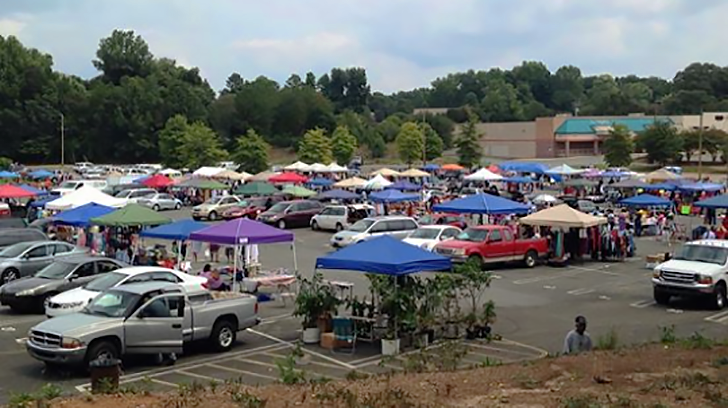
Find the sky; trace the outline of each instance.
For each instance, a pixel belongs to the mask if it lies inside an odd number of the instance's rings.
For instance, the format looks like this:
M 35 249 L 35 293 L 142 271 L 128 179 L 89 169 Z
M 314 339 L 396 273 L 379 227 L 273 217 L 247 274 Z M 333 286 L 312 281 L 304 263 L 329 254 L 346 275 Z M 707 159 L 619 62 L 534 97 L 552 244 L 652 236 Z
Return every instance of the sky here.
M 97 74 L 92 62 L 100 40 L 116 29 L 133 29 L 147 41 L 155 56 L 172 58 L 184 66 L 197 66 L 217 91 L 233 71 L 248 79 L 264 75 L 282 82 L 294 72 L 303 76 L 308 70 L 320 75 L 334 67 L 365 66 L 372 89 L 388 93 L 429 85 L 433 79 L 458 71 L 513 67 L 525 60 L 543 61 L 553 71 L 564 65 L 577 65 L 585 74 L 654 75 L 671 79 L 677 71 L 696 61 L 727 65 L 728 0 L 286 0 L 0 0 L 0 35 L 15 35 L 27 45 L 52 54 L 57 70 L 89 78 Z

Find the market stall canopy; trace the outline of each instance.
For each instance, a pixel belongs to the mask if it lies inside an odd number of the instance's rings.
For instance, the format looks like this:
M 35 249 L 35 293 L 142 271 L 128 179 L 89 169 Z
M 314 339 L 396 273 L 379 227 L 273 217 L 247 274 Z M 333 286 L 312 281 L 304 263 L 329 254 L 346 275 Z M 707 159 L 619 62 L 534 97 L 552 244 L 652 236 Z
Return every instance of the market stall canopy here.
M 544 226 L 558 228 L 585 228 L 607 223 L 606 217 L 598 217 L 581 212 L 564 203 L 560 205 L 543 210 L 520 219 L 520 223 L 525 225 L 540 226 Z
M 348 172 L 348 171 L 347 167 L 341 166 L 334 162 L 333 162 L 326 166 L 326 168 L 327 172 L 334 173 L 339 173 Z
M 93 203 L 116 208 L 122 207 L 127 204 L 127 200 L 113 197 L 95 188 L 88 186 L 84 186 L 68 194 L 47 203 L 46 204 L 45 208 L 49 210 L 63 210 L 80 207 L 86 204 Z
M 540 175 L 545 173 L 548 169 L 546 165 L 540 163 L 530 162 L 503 162 L 498 164 L 501 170 L 509 172 L 526 173 L 532 173 Z
M 389 177 L 400 176 L 400 173 L 394 170 L 387 168 L 383 168 L 375 171 L 370 174 L 372 176 L 380 176 Z
M 582 174 L 583 177 L 592 178 L 594 178 L 601 177 L 602 173 L 599 169 L 591 168 L 585 170 Z
M 215 176 L 220 173 L 224 172 L 227 169 L 220 167 L 209 167 L 205 166 L 200 168 L 193 172 L 194 177 L 195 176 L 206 177 L 211 177 Z
M 390 180 L 387 180 L 383 175 L 379 174 L 367 181 L 363 187 L 368 190 L 380 190 L 385 188 L 393 184 Z
M 296 162 L 284 167 L 284 170 L 289 171 L 299 171 L 304 172 L 309 171 L 310 165 L 300 161 Z
M 212 177 L 219 179 L 238 181 L 245 180 L 253 176 L 249 174 L 244 172 L 243 173 L 239 173 L 235 171 L 231 170 L 225 170 Z
M 177 183 L 177 186 L 184 187 L 194 188 L 204 190 L 226 190 L 229 188 L 226 184 L 213 180 L 205 178 L 199 177 L 193 177 Z
M 309 166 L 308 171 L 308 172 L 319 173 L 324 173 L 328 172 L 328 167 L 325 165 L 321 163 L 314 163 Z
M 594 181 L 595 180 L 579 179 L 571 179 L 563 182 L 564 185 L 567 186 L 579 188 L 594 187 L 598 185 L 598 182 Z
M 329 199 L 334 200 L 351 200 L 360 198 L 360 195 L 346 190 L 336 189 L 330 190 L 319 194 L 316 198 L 320 200 L 325 200 Z
M 267 180 L 272 183 L 305 183 L 308 179 L 308 178 L 299 174 L 291 172 L 285 172 L 271 177 Z
M 551 175 L 555 175 L 568 176 L 581 174 L 585 172 L 585 171 L 581 169 L 577 169 L 572 167 L 567 164 L 562 164 L 564 165 L 557 166 L 546 171 L 546 174 Z
M 609 170 L 602 173 L 600 177 L 607 178 L 618 178 L 627 177 L 631 176 L 632 172 L 631 174 L 629 171 L 615 170 Z
M 34 179 L 43 179 L 50 178 L 54 176 L 54 173 L 51 172 L 47 170 L 41 169 L 37 170 L 35 170 L 29 173 L 29 176 Z
M 426 177 L 430 177 L 431 175 L 425 171 L 420 170 L 412 168 L 400 173 L 400 176 L 404 177 L 421 178 Z
M 669 191 L 674 191 L 679 187 L 675 184 L 671 183 L 659 183 L 655 184 L 647 184 L 641 187 L 643 190 L 648 191 L 662 191 L 660 190 Z
M 252 220 L 245 218 L 240 218 L 221 224 L 209 227 L 195 232 L 190 235 L 190 240 L 221 244 L 222 245 L 263 244 L 273 243 L 291 242 L 295 239 L 292 232 L 281 230 L 271 226 Z
M 258 181 L 260 182 L 252 182 L 242 185 L 233 191 L 236 195 L 255 196 L 261 196 L 272 195 L 279 192 L 277 188 L 271 184 L 266 182 Z
M 301 198 L 311 197 L 317 194 L 316 192 L 301 186 L 287 185 L 282 191 L 282 193 L 290 195 Z
M 538 204 L 547 204 L 554 203 L 559 201 L 557 198 L 552 195 L 546 194 L 542 194 L 537 196 L 532 200 L 533 203 Z
M 78 227 L 88 227 L 91 223 L 91 219 L 103 216 L 118 210 L 114 208 L 94 203 L 90 203 L 79 207 L 61 212 L 52 217 L 53 222 L 58 224 L 67 225 Z
M 169 168 L 168 168 L 160 171 L 159 174 L 162 174 L 171 177 L 178 177 L 182 176 L 182 172 L 181 171 Z
M 536 182 L 533 178 L 526 176 L 515 176 L 511 177 L 507 177 L 500 180 L 499 181 L 507 183 L 524 184 L 534 183 Z
M 637 179 L 628 179 L 626 180 L 620 181 L 613 184 L 608 184 L 609 187 L 626 189 L 635 188 L 643 188 L 648 185 L 644 181 Z
M 147 178 L 140 183 L 144 185 L 151 188 L 164 188 L 174 184 L 173 180 L 166 176 L 161 174 L 157 174 Z
M 656 182 L 660 182 L 672 180 L 676 180 L 681 178 L 680 176 L 667 170 L 663 168 L 652 172 L 647 174 L 645 177 L 646 180 L 651 183 Z
M 439 165 L 430 163 L 423 166 L 422 167 L 423 170 L 428 172 L 432 172 L 436 171 L 440 169 L 440 167 Z
M 473 195 L 439 204 L 433 207 L 433 211 L 439 212 L 454 213 L 489 214 L 525 214 L 530 211 L 530 207 L 524 204 L 511 200 L 505 198 L 484 193 Z
M 31 208 L 41 208 L 45 207 L 46 204 L 53 201 L 57 199 L 57 197 L 53 196 L 46 196 L 41 199 L 37 200 L 34 201 L 30 204 Z
M 724 209 L 728 208 L 728 194 L 713 197 L 703 200 L 696 202 L 694 205 L 698 207 L 717 209 Z
M 7 171 L 0 171 L 0 178 L 18 178 L 20 177 L 19 174 L 13 172 Z
M 344 188 L 361 188 L 365 186 L 367 182 L 367 180 L 362 179 L 358 177 L 351 177 L 353 178 L 346 179 L 335 183 L 333 187 Z
M 181 241 L 188 240 L 190 236 L 193 232 L 199 231 L 209 227 L 211 225 L 201 222 L 196 221 L 189 219 L 176 221 L 170 224 L 162 225 L 149 229 L 143 230 L 140 234 L 141 237 Z
M 45 196 L 49 194 L 50 194 L 47 190 L 43 190 L 26 184 L 21 184 L 23 185 L 19 185 L 19 187 L 25 190 L 35 194 L 37 196 Z
M 628 206 L 641 207 L 663 207 L 672 206 L 673 202 L 667 199 L 649 194 L 642 194 L 633 197 L 627 198 L 620 200 L 620 204 Z
M 685 183 L 675 187 L 680 191 L 697 192 L 703 192 L 701 191 L 710 192 L 717 192 L 726 188 L 723 184 L 704 182 L 699 182 L 695 183 Z
M 457 164 L 446 164 L 441 167 L 441 170 L 446 171 L 464 171 L 465 169 L 466 168 L 462 166 Z
M 420 194 L 410 194 L 404 193 L 399 190 L 393 189 L 388 189 L 383 191 L 371 193 L 368 198 L 372 201 L 377 202 L 392 203 L 412 201 L 417 201 L 421 200 Z
M 502 180 L 503 176 L 492 172 L 486 168 L 482 168 L 474 173 L 464 177 L 465 180 L 470 181 L 493 181 Z
M 36 196 L 37 194 L 18 186 L 9 184 L 0 185 L 0 199 L 11 199 L 28 198 Z
M 403 242 L 387 235 L 352 245 L 316 259 L 316 269 L 359 271 L 369 273 L 397 276 L 420 272 L 426 272 L 450 270 L 452 266 L 450 259 L 437 254 Z
M 400 180 L 388 186 L 387 189 L 394 189 L 404 191 L 418 191 L 422 189 L 422 185 L 409 182 L 405 180 Z
M 331 185 L 335 182 L 334 181 L 324 178 L 316 178 L 309 180 L 307 184 L 313 186 L 317 186 L 326 187 Z
M 280 174 L 282 173 L 269 171 L 264 171 L 259 173 L 258 173 L 249 179 L 249 181 L 269 181 L 270 178 Z
M 172 223 L 172 219 L 157 212 L 151 209 L 138 204 L 130 203 L 124 207 L 106 215 L 90 219 L 91 223 L 99 225 L 119 227 L 138 226 L 154 226 Z

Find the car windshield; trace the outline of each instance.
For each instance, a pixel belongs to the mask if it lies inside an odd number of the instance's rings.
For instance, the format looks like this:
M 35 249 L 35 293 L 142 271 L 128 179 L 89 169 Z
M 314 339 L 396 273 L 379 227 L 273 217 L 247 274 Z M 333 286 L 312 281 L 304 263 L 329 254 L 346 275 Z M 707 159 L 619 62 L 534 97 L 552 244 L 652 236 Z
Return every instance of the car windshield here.
M 435 223 L 434 220 L 434 218 L 430 215 L 425 215 L 418 220 L 420 225 L 430 225 Z
M 14 258 L 22 254 L 27 250 L 34 244 L 26 242 L 24 243 L 18 243 L 7 247 L 0 252 L 0 258 Z
M 728 259 L 728 248 L 719 247 L 707 245 L 685 245 L 674 257 L 673 259 L 709 263 L 720 265 L 724 265 Z
M 71 263 L 65 262 L 54 262 L 39 271 L 34 277 L 46 279 L 63 279 L 71 272 L 72 272 L 76 265 Z
M 269 209 L 266 212 L 275 214 L 284 212 L 287 207 L 288 209 L 289 204 L 285 203 L 279 203 L 274 205 Z
M 108 289 L 116 285 L 128 276 L 127 275 L 115 272 L 104 274 L 104 275 L 90 282 L 84 287 L 86 290 L 100 292 Z
M 468 228 L 457 236 L 456 239 L 461 241 L 480 242 L 484 242 L 488 234 L 488 230 L 482 229 L 478 229 Z
M 349 231 L 358 232 L 364 232 L 368 230 L 374 223 L 374 221 L 364 219 L 366 220 L 360 220 L 355 223 L 350 227 L 349 226 Z
M 421 228 L 414 231 L 408 238 L 423 239 L 435 239 L 438 237 L 440 230 L 433 228 Z
M 119 192 L 118 192 L 115 197 L 122 198 L 127 198 L 132 192 L 132 190 L 123 190 Z
M 140 297 L 140 295 L 118 290 L 113 290 L 104 293 L 97 297 L 88 305 L 84 308 L 83 312 L 87 314 L 104 316 L 107 317 L 124 317 L 137 303 Z
M 69 189 L 74 189 L 77 187 L 78 183 L 77 181 L 65 181 L 59 186 L 60 188 Z
M 205 201 L 204 204 L 209 205 L 218 205 L 220 201 L 221 201 L 223 197 L 214 197 Z

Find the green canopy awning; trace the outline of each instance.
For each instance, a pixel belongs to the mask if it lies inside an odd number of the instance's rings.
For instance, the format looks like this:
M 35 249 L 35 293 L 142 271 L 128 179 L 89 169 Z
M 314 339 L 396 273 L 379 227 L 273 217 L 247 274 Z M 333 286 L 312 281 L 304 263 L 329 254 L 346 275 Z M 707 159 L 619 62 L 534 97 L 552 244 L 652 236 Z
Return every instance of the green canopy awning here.
M 213 180 L 204 178 L 194 177 L 189 179 L 185 180 L 178 184 L 177 186 L 194 188 L 206 190 L 226 190 L 229 188 L 226 184 Z
M 316 192 L 300 186 L 288 185 L 281 191 L 285 194 L 288 194 L 297 197 L 309 197 L 313 196 L 317 194 Z
M 120 227 L 129 226 L 156 226 L 171 223 L 172 219 L 160 214 L 153 210 L 137 204 L 131 203 L 120 209 L 100 217 L 92 218 L 91 223 L 99 225 Z
M 234 192 L 236 195 L 257 196 L 271 195 L 280 191 L 277 188 L 271 184 L 266 182 L 251 182 L 243 185 L 237 188 Z

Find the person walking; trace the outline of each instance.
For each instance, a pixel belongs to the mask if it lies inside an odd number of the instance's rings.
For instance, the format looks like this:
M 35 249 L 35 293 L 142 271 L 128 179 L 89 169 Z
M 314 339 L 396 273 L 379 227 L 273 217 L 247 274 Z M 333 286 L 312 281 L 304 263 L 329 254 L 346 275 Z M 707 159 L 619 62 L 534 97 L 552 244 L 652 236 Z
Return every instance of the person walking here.
M 583 352 L 592 351 L 592 341 L 589 335 L 586 331 L 587 321 L 584 316 L 577 316 L 575 320 L 575 329 L 568 332 L 565 339 L 563 353 L 566 354 L 578 354 Z

